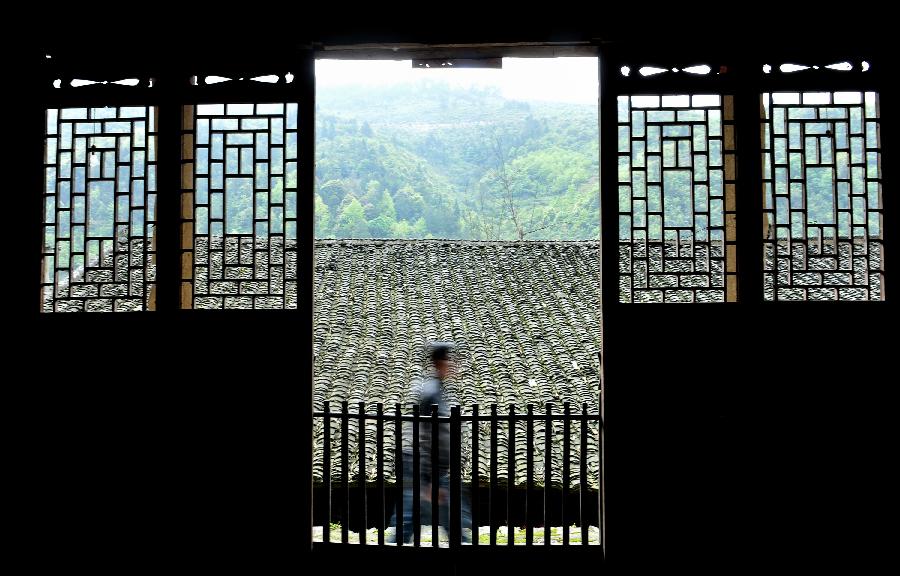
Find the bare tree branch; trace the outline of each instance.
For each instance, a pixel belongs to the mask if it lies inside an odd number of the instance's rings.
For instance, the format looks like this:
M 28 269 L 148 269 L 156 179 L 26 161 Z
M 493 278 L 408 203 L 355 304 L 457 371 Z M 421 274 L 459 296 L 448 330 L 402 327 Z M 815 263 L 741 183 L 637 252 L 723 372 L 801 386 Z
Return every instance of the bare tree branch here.
M 500 136 L 495 133 L 491 143 L 497 166 L 495 172 L 500 185 L 503 205 L 514 228 L 518 240 L 524 240 L 530 234 L 548 228 L 550 224 L 543 224 L 535 229 L 535 214 L 537 207 L 537 191 L 533 192 L 532 205 L 526 226 L 521 214 L 521 197 L 517 197 L 515 193 L 515 184 L 508 168 L 510 164 L 509 158 Z
M 526 235 L 529 234 L 533 233 L 546 229 L 550 228 L 550 224 L 545 224 L 545 225 L 529 230 L 525 232 Z

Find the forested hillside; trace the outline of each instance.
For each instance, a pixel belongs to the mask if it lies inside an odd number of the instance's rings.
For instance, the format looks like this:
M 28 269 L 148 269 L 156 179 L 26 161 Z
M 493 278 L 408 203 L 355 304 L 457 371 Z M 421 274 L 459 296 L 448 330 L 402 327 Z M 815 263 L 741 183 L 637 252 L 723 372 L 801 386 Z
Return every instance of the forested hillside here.
M 373 237 L 499 239 L 591 239 L 599 236 L 597 111 L 594 105 L 515 101 L 502 98 L 498 89 L 480 87 L 458 88 L 433 80 L 378 88 L 349 86 L 320 88 L 317 94 L 316 143 L 316 237 L 360 238 Z

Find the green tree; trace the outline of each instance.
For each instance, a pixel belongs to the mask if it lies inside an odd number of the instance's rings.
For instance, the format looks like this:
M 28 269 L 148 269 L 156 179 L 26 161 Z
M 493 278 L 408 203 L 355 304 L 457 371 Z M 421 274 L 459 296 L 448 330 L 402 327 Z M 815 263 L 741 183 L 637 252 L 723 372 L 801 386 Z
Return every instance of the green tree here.
M 379 181 L 375 180 L 368 180 L 366 187 L 366 196 L 373 198 L 380 194 L 381 188 Z
M 374 219 L 368 222 L 368 226 L 369 232 L 373 238 L 388 238 L 392 237 L 396 223 L 395 219 L 383 214 L 381 214 Z
M 315 220 L 314 224 L 315 228 L 315 237 L 325 238 L 331 236 L 331 215 L 330 210 L 324 202 L 319 194 L 315 194 L 314 203 L 314 208 Z
M 380 198 L 381 192 L 381 188 L 380 183 L 376 180 L 370 180 L 367 185 L 365 194 L 361 197 L 361 203 L 364 209 L 366 218 L 370 221 L 375 219 L 379 214 L 377 204 Z
M 341 238 L 366 238 L 370 237 L 370 233 L 367 221 L 365 219 L 364 211 L 362 206 L 358 199 L 353 198 L 341 211 L 339 216 L 335 224 L 335 236 Z
M 433 201 L 426 205 L 423 216 L 426 224 L 426 228 L 431 235 L 444 238 L 451 238 L 459 235 L 460 225 L 460 216 L 458 206 L 450 205 L 445 197 L 439 196 Z
M 429 237 L 427 232 L 426 225 L 424 218 L 420 218 L 413 223 L 403 219 L 395 224 L 393 232 L 393 236 L 397 238 L 424 238 Z
M 375 205 L 377 214 L 386 216 L 391 220 L 395 221 L 397 216 L 394 201 L 392 197 L 386 189 L 381 191 L 380 195 Z
M 421 216 L 425 209 L 425 202 L 421 194 L 415 191 L 408 183 L 397 191 L 393 199 L 398 220 L 416 221 Z
M 347 194 L 347 188 L 341 180 L 333 179 L 324 183 L 319 189 L 319 194 L 326 205 L 332 210 L 341 204 Z

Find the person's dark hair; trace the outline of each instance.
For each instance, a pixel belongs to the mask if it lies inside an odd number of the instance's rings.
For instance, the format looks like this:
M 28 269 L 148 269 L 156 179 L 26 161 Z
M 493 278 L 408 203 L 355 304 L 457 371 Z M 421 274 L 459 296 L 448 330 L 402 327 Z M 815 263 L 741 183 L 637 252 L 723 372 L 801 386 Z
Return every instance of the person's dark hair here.
M 430 349 L 430 358 L 433 364 L 434 363 L 445 360 L 449 360 L 452 349 L 452 344 L 445 342 L 436 342 L 431 344 Z

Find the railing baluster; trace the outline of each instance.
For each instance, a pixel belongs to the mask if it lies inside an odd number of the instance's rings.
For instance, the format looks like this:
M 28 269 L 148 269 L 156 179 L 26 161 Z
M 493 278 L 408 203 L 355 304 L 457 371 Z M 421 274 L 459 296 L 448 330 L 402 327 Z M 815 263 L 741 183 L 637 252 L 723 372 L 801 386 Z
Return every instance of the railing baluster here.
M 349 445 L 348 441 L 349 431 L 349 414 L 348 401 L 342 401 L 341 406 L 342 411 L 341 418 L 341 434 L 342 468 L 341 472 L 342 486 L 342 494 L 343 514 L 341 532 L 342 530 L 342 543 L 349 543 L 349 514 L 350 508 L 349 485 Z
M 325 521 L 323 527 L 323 543 L 330 543 L 331 505 L 331 441 L 330 418 L 330 403 L 326 400 L 324 403 L 324 424 L 323 431 L 324 439 L 323 443 L 324 447 L 323 456 L 323 479 L 325 495 Z
M 365 402 L 359 402 L 359 407 L 358 432 L 360 441 L 359 444 L 359 456 L 358 479 L 360 494 L 360 512 L 362 523 L 360 529 L 360 544 L 367 545 L 367 514 L 366 491 L 366 470 L 365 468 L 366 456 L 365 450 L 366 446 L 365 411 Z
M 396 510 L 396 524 L 395 541 L 397 546 L 403 546 L 403 537 L 404 523 L 403 516 L 404 512 L 403 508 L 404 492 L 404 467 L 402 445 L 402 430 L 401 407 L 400 403 L 395 403 L 395 474 L 397 491 Z
M 377 522 L 378 544 L 384 546 L 385 499 L 383 471 L 384 458 L 383 417 L 383 403 L 376 403 L 376 449 L 377 471 L 376 485 L 378 503 L 377 504 L 378 518 Z
M 529 546 L 533 545 L 533 527 L 530 520 L 531 512 L 530 508 L 531 504 L 531 493 L 533 489 L 533 457 L 534 441 L 533 404 L 529 403 L 527 407 L 526 434 L 526 458 L 527 462 L 525 504 L 526 538 L 526 545 Z
M 497 518 L 495 512 L 495 499 L 497 491 L 498 435 L 497 426 L 497 404 L 491 404 L 491 417 L 490 421 L 491 439 L 491 468 L 489 492 L 489 507 L 490 537 L 490 543 L 492 546 L 496 545 Z
M 431 469 L 430 473 L 431 479 L 432 529 L 432 547 L 439 547 L 439 541 L 440 507 L 439 498 L 440 476 L 439 463 L 440 465 L 439 421 L 438 406 L 433 404 L 431 408 Z
M 571 415 L 569 402 L 564 402 L 563 439 L 563 471 L 561 497 L 562 502 L 561 506 L 563 539 L 563 545 L 569 545 L 569 533 L 566 512 L 566 501 L 569 490 L 570 472 L 570 423 Z
M 508 472 L 507 485 L 507 524 L 508 546 L 513 546 L 515 533 L 512 519 L 513 513 L 513 495 L 515 484 L 515 405 L 509 405 L 509 435 L 507 461 Z
M 458 548 L 461 543 L 461 517 L 462 511 L 461 488 L 461 445 L 462 441 L 460 411 L 460 406 L 453 406 L 451 410 L 450 431 L 450 444 L 451 448 L 450 465 L 450 548 Z
M 472 459 L 471 482 L 471 502 L 472 532 L 471 539 L 473 547 L 479 545 L 479 492 L 480 482 L 479 459 L 480 426 L 478 418 L 478 405 L 472 405 Z
M 548 402 L 545 406 L 545 458 L 544 481 L 544 545 L 549 546 L 551 542 L 550 499 L 551 471 L 552 465 L 552 448 L 551 444 L 552 434 L 552 404 Z
M 581 524 L 582 544 L 587 546 L 589 538 L 587 511 L 588 504 L 587 468 L 588 446 L 588 412 L 587 403 L 583 403 L 582 409 L 581 432 L 581 449 L 580 472 L 580 494 L 581 516 Z
M 544 545 L 551 545 L 554 508 L 561 512 L 562 545 L 572 544 L 568 524 L 580 521 L 581 545 L 590 545 L 590 525 L 596 515 L 592 511 L 588 471 L 590 426 L 597 421 L 602 436 L 602 418 L 597 414 L 589 414 L 587 403 L 583 403 L 580 415 L 565 401 L 562 413 L 555 415 L 552 403 L 546 403 L 544 415 L 535 414 L 534 404 L 528 404 L 526 413 L 518 413 L 514 405 L 510 405 L 508 417 L 498 415 L 497 404 L 491 404 L 490 416 L 480 417 L 478 405 L 472 405 L 472 418 L 464 417 L 460 406 L 451 407 L 449 418 L 438 413 L 438 406 L 432 404 L 430 417 L 421 413 L 419 405 L 413 405 L 412 426 L 412 463 L 405 460 L 403 430 L 404 420 L 399 403 L 395 404 L 395 415 L 385 414 L 383 403 L 376 403 L 376 414 L 367 414 L 365 402 L 359 402 L 357 414 L 350 414 L 348 401 L 341 402 L 340 412 L 331 412 L 331 402 L 323 401 L 323 412 L 315 412 L 314 416 L 323 418 L 323 449 L 322 458 L 324 501 L 322 543 L 333 543 L 331 524 L 337 507 L 341 525 L 340 543 L 349 543 L 352 505 L 358 505 L 360 544 L 367 544 L 368 511 L 367 472 L 367 421 L 375 418 L 376 498 L 373 509 L 377 511 L 376 536 L 379 546 L 385 543 L 389 517 L 384 472 L 386 455 L 385 422 L 394 421 L 395 474 L 397 489 L 396 518 L 396 544 L 402 547 L 404 525 L 412 525 L 414 546 L 421 547 L 422 471 L 420 426 L 431 431 L 429 472 L 431 477 L 432 547 L 440 547 L 441 525 L 447 528 L 451 548 L 459 549 L 470 521 L 463 512 L 471 512 L 471 544 L 479 545 L 480 420 L 488 421 L 490 428 L 490 476 L 488 488 L 488 522 L 490 529 L 490 544 L 496 546 L 501 520 L 507 523 L 507 546 L 515 545 L 516 523 L 519 516 L 514 493 L 517 479 L 517 420 L 525 420 L 526 463 L 524 503 L 525 545 L 534 545 L 534 516 L 541 504 L 535 493 L 535 422 L 544 421 L 544 484 L 543 497 Z M 561 469 L 561 500 L 558 510 L 552 500 L 554 423 L 562 419 Z M 359 460 L 357 470 L 360 494 L 351 506 L 350 473 L 350 419 L 357 419 L 359 427 Z M 505 515 L 500 500 L 499 473 L 499 436 L 501 420 L 509 420 L 508 431 Z M 463 425 L 468 419 L 472 422 L 471 457 L 471 502 L 466 502 L 463 472 Z M 340 419 L 340 475 L 339 504 L 335 507 L 332 448 L 332 419 Z M 412 476 L 412 521 L 404 522 L 404 512 L 411 512 L 404 499 L 407 477 Z M 572 438 L 574 421 L 580 422 L 579 454 L 573 456 Z M 441 445 L 449 440 L 449 467 L 442 470 Z M 578 479 L 572 478 L 572 459 L 576 459 Z M 447 493 L 442 490 L 442 473 L 447 473 Z M 601 523 L 604 510 L 598 508 Z
M 413 490 L 413 507 L 412 514 L 414 546 L 419 547 L 421 538 L 420 489 L 420 474 L 419 425 L 419 404 L 413 404 L 413 464 L 412 472 Z

